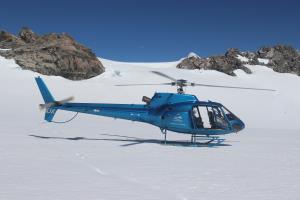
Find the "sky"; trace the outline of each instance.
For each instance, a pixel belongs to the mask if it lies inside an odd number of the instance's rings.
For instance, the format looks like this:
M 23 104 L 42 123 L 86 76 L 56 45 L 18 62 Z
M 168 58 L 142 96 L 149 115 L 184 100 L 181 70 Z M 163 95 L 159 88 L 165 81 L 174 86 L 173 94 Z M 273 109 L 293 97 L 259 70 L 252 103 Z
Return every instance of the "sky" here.
M 45 34 L 50 32 L 67 33 L 74 37 L 77 41 L 92 49 L 97 56 L 104 58 L 122 61 L 147 62 L 172 61 L 177 60 L 188 55 L 189 52 L 194 52 L 203 57 L 211 55 L 224 54 L 228 48 L 234 47 L 243 50 L 255 50 L 264 45 L 289 44 L 300 50 L 300 11 L 300 0 L 253 0 L 249 1 L 243 0 L 142 0 L 94 0 L 74 1 L 53 0 L 49 1 L 35 0 L 17 1 L 0 1 L 0 28 L 15 34 L 24 26 L 29 27 L 38 34 Z

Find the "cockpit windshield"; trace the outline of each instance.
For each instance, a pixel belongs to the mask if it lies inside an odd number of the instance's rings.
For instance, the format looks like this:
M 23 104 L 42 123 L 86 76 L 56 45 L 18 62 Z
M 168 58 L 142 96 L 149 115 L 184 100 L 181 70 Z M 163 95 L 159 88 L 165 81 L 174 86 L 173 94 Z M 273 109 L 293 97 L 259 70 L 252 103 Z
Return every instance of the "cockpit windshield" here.
M 227 107 L 222 106 L 222 110 L 223 110 L 228 120 L 230 121 L 238 119 L 238 117 L 237 117 L 230 111 L 226 108 Z

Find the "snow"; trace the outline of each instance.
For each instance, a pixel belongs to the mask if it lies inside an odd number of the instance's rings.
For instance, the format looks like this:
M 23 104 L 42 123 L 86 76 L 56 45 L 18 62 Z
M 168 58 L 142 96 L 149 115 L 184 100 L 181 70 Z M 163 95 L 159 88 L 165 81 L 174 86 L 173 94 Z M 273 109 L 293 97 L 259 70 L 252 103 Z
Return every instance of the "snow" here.
M 188 55 L 188 58 L 193 58 L 191 57 L 200 58 L 196 53 L 192 52 L 191 51 Z
M 178 78 L 182 78 L 201 83 L 277 89 L 277 92 L 250 91 L 198 87 L 188 88 L 187 92 L 197 95 L 200 100 L 214 100 L 222 103 L 240 117 L 246 124 L 246 129 L 240 133 L 227 136 L 224 145 L 195 147 L 172 144 L 163 146 L 159 142 L 163 137 L 158 128 L 146 124 L 81 114 L 73 121 L 67 124 L 53 124 L 43 122 L 43 113 L 39 111 L 38 104 L 43 102 L 33 78 L 39 74 L 20 69 L 13 61 L 0 57 L 0 90 L 1 98 L 0 127 L 0 199 L 17 200 L 58 199 L 62 200 L 75 199 L 186 199 L 220 199 L 227 200 L 240 199 L 247 200 L 254 199 L 263 200 L 300 199 L 300 184 L 299 136 L 300 127 L 298 115 L 300 111 L 300 97 L 299 93 L 300 77 L 290 74 L 279 74 L 264 66 L 245 65 L 254 72 L 249 75 L 237 70 L 237 77 L 233 77 L 214 71 L 182 70 L 174 68 L 179 61 L 164 63 L 125 63 L 101 59 L 106 71 L 103 75 L 84 81 L 71 81 L 58 77 L 42 76 L 57 100 L 74 95 L 77 102 L 97 102 L 140 103 L 143 95 L 151 97 L 155 91 L 175 92 L 175 88 L 164 86 L 116 87 L 115 84 L 168 82 L 168 80 L 151 73 L 152 70 L 157 70 Z M 191 139 L 187 136 L 170 132 L 168 139 L 174 141 Z M 73 113 L 60 111 L 57 115 L 57 121 L 72 118 Z
M 4 49 L 0 48 L 0 51 L 8 51 L 12 49 Z
M 249 62 L 249 59 L 243 56 L 239 55 L 237 55 L 237 57 L 240 61 L 245 62 Z
M 258 58 L 258 62 L 266 65 L 267 64 L 269 63 L 269 59 L 266 59 Z

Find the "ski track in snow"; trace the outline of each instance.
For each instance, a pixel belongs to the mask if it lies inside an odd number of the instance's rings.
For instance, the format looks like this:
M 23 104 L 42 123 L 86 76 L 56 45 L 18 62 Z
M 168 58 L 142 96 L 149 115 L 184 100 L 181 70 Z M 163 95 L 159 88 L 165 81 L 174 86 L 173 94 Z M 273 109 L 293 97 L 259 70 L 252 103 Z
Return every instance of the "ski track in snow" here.
M 160 193 L 164 194 L 161 196 L 166 196 L 166 191 L 164 191 L 158 186 L 153 186 L 149 185 L 146 183 L 141 181 L 134 177 L 127 176 L 121 175 L 112 174 L 104 172 L 103 170 L 87 161 L 86 156 L 80 153 L 76 153 L 75 155 L 83 162 L 85 166 L 86 166 L 93 171 L 102 176 L 109 176 L 110 179 L 119 179 L 123 181 L 128 182 L 131 184 L 142 186 L 144 189 L 152 191 L 156 193 Z M 172 194 L 167 194 L 168 195 L 170 199 L 186 199 L 185 197 L 181 198 L 181 195 L 174 196 L 176 195 Z
M 100 169 L 100 168 L 93 165 L 87 161 L 86 162 L 85 156 L 79 153 L 74 154 L 81 159 L 84 164 L 89 168 L 99 174 L 105 176 L 103 175 L 107 175 L 107 173 L 103 172 L 104 171 Z

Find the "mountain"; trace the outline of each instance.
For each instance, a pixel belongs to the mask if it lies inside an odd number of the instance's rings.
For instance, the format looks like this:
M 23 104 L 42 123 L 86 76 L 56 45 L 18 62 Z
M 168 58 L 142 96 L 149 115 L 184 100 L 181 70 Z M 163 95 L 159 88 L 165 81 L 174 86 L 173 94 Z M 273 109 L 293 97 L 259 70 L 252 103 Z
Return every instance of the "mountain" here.
M 105 69 L 102 64 L 91 50 L 75 41 L 72 37 L 65 33 L 61 34 L 52 33 L 41 36 L 38 35 L 28 28 L 22 28 L 19 34 L 19 37 L 13 35 L 5 31 L 0 31 L 0 48 L 7 50 L 5 51 L 0 51 L 0 55 L 1 55 L 7 58 L 13 58 L 19 66 L 25 69 L 37 72 L 46 75 L 50 75 L 61 76 L 73 80 L 79 80 L 91 78 L 103 73 Z
M 185 70 L 176 68 L 180 61 L 163 63 L 125 63 L 99 58 L 106 68 L 103 74 L 84 81 L 72 81 L 60 77 L 46 76 L 26 70 L 22 70 L 13 59 L 6 59 L 0 56 L 0 90 L 1 98 L 0 127 L 0 187 L 0 199 L 48 200 L 55 199 L 67 200 L 72 199 L 185 199 L 196 200 L 200 199 L 213 200 L 217 199 L 228 200 L 236 199 L 251 200 L 266 200 L 298 199 L 300 186 L 299 131 L 300 96 L 299 92 L 300 78 L 295 74 L 275 72 L 267 66 L 244 64 L 253 74 L 247 74 L 241 69 L 234 70 L 235 77 L 213 70 Z M 158 128 L 147 124 L 81 114 L 70 123 L 62 124 L 44 123 L 43 118 L 45 114 L 39 111 L 38 106 L 43 101 L 34 80 L 34 76 L 42 76 L 57 101 L 74 94 L 76 102 L 135 103 L 140 103 L 143 95 L 151 97 L 155 91 L 166 92 L 175 92 L 176 88 L 165 86 L 116 87 L 115 84 L 144 83 L 161 83 L 169 81 L 152 73 L 153 70 L 160 71 L 176 78 L 181 78 L 200 83 L 276 89 L 276 92 L 256 91 L 198 87 L 189 87 L 186 92 L 195 95 L 201 100 L 210 100 L 222 103 L 245 122 L 246 127 L 241 133 L 224 136 L 225 140 L 223 145 L 197 147 L 173 144 L 161 145 L 163 137 Z M 167 137 L 171 141 L 190 141 L 190 136 L 169 132 Z M 55 121 L 64 121 L 70 119 L 75 113 L 59 111 L 56 116 Z
M 274 45 L 276 46 L 268 47 L 266 46 L 258 49 L 256 52 L 243 52 L 238 49 L 234 48 L 229 49 L 224 55 L 216 56 L 211 56 L 206 58 L 202 58 L 194 53 L 190 54 L 180 62 L 177 66 L 177 68 L 186 69 L 195 69 L 214 70 L 219 71 L 225 73 L 229 75 L 235 76 L 234 70 L 240 69 L 249 74 L 252 73 L 250 69 L 244 66 L 247 64 L 254 65 L 262 65 L 271 68 L 275 71 L 281 73 L 291 73 L 296 74 L 300 77 L 300 55 L 299 51 L 290 46 L 286 45 Z

